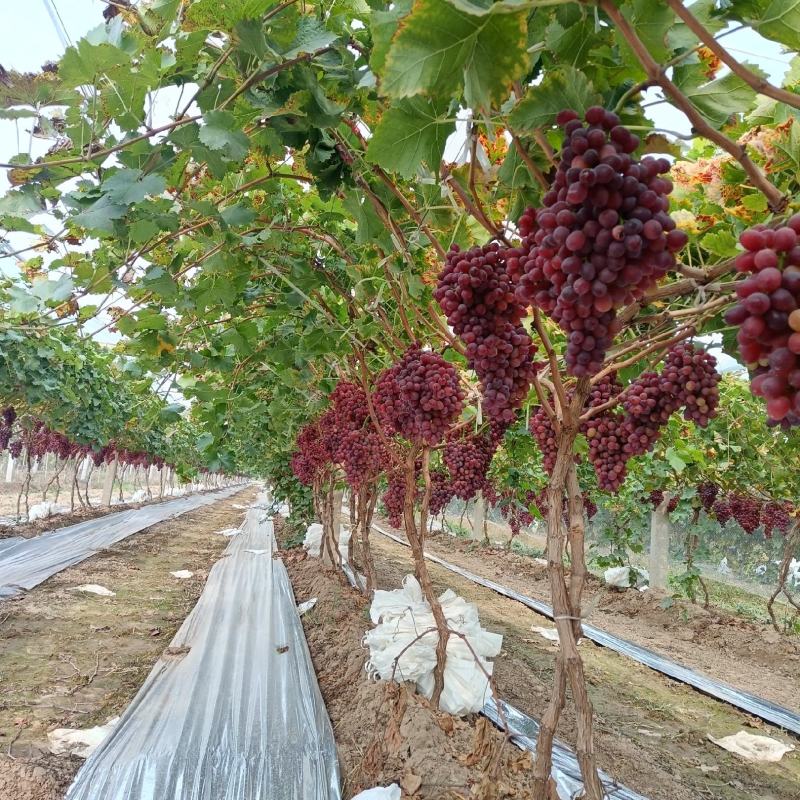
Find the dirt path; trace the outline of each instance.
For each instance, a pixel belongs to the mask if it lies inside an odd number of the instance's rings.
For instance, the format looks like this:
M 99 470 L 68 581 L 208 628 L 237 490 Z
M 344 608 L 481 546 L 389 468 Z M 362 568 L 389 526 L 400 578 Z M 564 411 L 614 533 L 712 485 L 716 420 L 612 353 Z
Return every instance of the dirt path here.
M 749 764 L 717 748 L 707 740 L 708 733 L 717 738 L 751 726 L 797 746 L 797 741 L 731 708 L 601 647 L 585 642 L 581 645 L 596 716 L 598 762 L 614 777 L 653 800 L 741 800 L 758 797 L 762 800 L 786 800 L 800 798 L 800 754 L 794 752 L 777 764 Z M 519 604 L 430 563 L 429 568 L 438 591 L 450 588 L 478 605 L 483 626 L 504 635 L 503 653 L 495 662 L 495 677 L 502 697 L 538 719 L 547 705 L 553 673 L 555 646 L 530 630 L 531 626 L 552 627 L 544 619 Z M 377 534 L 373 538 L 380 587 L 399 588 L 403 576 L 412 570 L 409 550 Z M 559 737 L 575 746 L 574 715 L 567 713 L 559 729 Z M 503 576 L 492 573 L 488 560 L 463 565 L 499 580 Z M 462 557 L 451 544 L 444 556 L 451 560 Z M 749 688 L 762 689 L 761 680 Z
M 82 728 L 103 723 L 125 708 L 201 593 L 210 568 L 229 541 L 215 532 L 240 523 L 244 511 L 232 507 L 254 501 L 257 489 L 249 487 L 227 499 L 154 526 L 77 565 L 59 573 L 21 597 L 0 603 L 0 746 L 0 798 L 12 800 L 57 800 L 83 761 L 74 757 L 50 755 L 47 749 L 47 732 L 58 727 Z M 117 592 L 114 598 L 71 592 L 70 587 L 93 582 Z M 189 580 L 177 580 L 168 574 L 184 568 L 195 573 Z

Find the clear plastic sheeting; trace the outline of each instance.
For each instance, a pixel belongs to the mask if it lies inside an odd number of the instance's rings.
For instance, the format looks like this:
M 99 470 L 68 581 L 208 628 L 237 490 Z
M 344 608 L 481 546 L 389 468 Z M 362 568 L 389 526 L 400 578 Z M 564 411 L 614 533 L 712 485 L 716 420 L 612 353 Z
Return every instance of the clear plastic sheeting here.
M 555 782 L 559 800 L 573 800 L 582 796 L 583 786 L 579 764 L 575 755 L 569 748 L 558 740 L 554 740 L 552 754 L 552 777 Z M 510 731 L 512 741 L 521 748 L 535 753 L 539 729 L 539 723 L 507 703 L 500 701 L 500 708 Z M 644 796 L 619 784 L 600 769 L 599 776 L 604 786 L 605 796 L 609 800 L 647 800 Z M 503 719 L 494 700 L 489 700 L 481 712 L 501 729 L 505 729 Z
M 272 557 L 274 545 L 272 523 L 255 507 L 248 512 L 239 535 L 232 538 L 223 556 L 212 568 L 201 597 L 110 736 L 80 770 L 65 800 L 340 800 L 340 777 L 332 728 L 320 693 L 284 563 Z
M 608 633 L 589 624 L 583 624 L 583 630 L 585 637 L 598 644 L 628 657 L 675 680 L 686 684 L 708 695 L 800 736 L 800 714 L 759 697 L 726 684 L 669 659 L 649 649 Z M 552 620 L 553 611 L 551 606 L 450 563 L 430 553 L 425 553 L 425 558 L 475 583 L 521 603 L 536 612 Z M 377 526 L 373 526 L 374 530 L 405 546 L 409 546 L 405 540 Z
M 5 546 L 0 539 L 0 598 L 6 598 L 32 588 L 57 573 L 88 558 L 120 541 L 153 525 L 221 500 L 241 490 L 240 485 L 205 494 L 189 496 L 137 509 L 125 510 L 47 532 L 30 539 L 18 538 L 10 540 L 12 544 Z

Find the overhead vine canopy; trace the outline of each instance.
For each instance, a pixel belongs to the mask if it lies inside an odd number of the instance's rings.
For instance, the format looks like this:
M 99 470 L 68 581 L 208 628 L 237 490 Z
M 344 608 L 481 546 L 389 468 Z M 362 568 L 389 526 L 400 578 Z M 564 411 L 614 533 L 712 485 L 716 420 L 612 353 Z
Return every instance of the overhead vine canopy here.
M 739 231 L 772 211 L 783 212 L 797 189 L 796 64 L 788 72 L 785 88 L 768 87 L 757 68 L 746 66 L 721 73 L 714 38 L 732 24 L 746 24 L 784 48 L 796 48 L 795 11 L 767 3 L 695 3 L 689 16 L 680 4 L 503 2 L 334 3 L 331 7 L 264 0 L 168 1 L 109 7 L 106 20 L 37 75 L 4 70 L 0 91 L 4 116 L 53 139 L 47 155 L 33 160 L 23 152 L 6 167 L 14 188 L 0 202 L 0 219 L 24 270 L 5 286 L 6 324 L 75 326 L 84 337 L 112 326 L 144 370 L 175 373 L 185 396 L 197 399 L 214 458 L 231 461 L 235 433 L 251 439 L 245 420 L 259 415 L 277 441 L 288 442 L 297 421 L 318 412 L 338 373 L 352 369 L 354 354 L 364 351 L 373 368 L 397 354 L 412 340 L 451 345 L 454 338 L 432 301 L 432 286 L 450 246 L 515 239 L 513 222 L 544 194 L 562 135 L 555 125 L 556 112 L 602 104 L 640 137 L 642 150 L 675 156 L 673 207 L 692 240 L 678 269 L 649 294 L 653 315 L 620 334 L 633 339 L 660 322 L 661 300 L 678 297 L 676 320 L 721 328 L 717 312 L 728 302 L 725 282 Z M 642 109 L 643 91 L 654 86 L 705 138 L 687 142 L 655 128 Z

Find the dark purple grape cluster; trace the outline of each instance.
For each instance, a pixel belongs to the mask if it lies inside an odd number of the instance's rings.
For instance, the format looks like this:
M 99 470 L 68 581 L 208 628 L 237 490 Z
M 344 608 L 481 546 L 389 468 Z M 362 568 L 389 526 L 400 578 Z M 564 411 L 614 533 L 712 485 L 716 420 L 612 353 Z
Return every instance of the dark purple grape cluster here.
M 719 400 L 719 392 L 718 385 L 721 377 L 716 368 L 716 358 L 705 351 L 687 343 L 680 343 L 671 348 L 667 355 L 660 377 L 664 393 L 672 395 L 677 406 L 683 408 L 683 418 L 705 428 L 715 415 Z
M 517 298 L 514 276 L 509 268 L 508 252 L 497 242 L 463 251 L 455 243 L 447 254 L 445 266 L 440 276 L 434 295 L 454 332 L 465 342 L 469 367 L 475 371 L 481 383 L 484 410 L 493 419 L 510 421 L 527 396 L 535 370 L 533 359 L 535 346 L 521 322 L 526 313 L 526 305 Z M 511 262 L 518 266 L 518 257 Z
M 719 487 L 712 482 L 702 482 L 697 489 L 697 494 L 704 510 L 709 514 L 719 494 Z
M 656 509 L 663 503 L 664 497 L 664 491 L 657 489 L 653 489 L 649 494 L 649 500 L 653 508 Z
M 722 497 L 716 500 L 712 508 L 713 513 L 720 525 L 724 526 L 732 517 L 732 512 L 727 497 Z
M 519 259 L 520 278 L 517 293 L 525 305 L 534 305 L 552 317 L 568 335 L 566 360 L 569 373 L 576 376 L 594 375 L 600 370 L 606 353 L 621 326 L 615 315 L 618 308 L 644 296 L 645 292 L 676 265 L 674 254 L 687 243 L 687 235 L 678 229 L 668 213 L 672 183 L 666 175 L 671 167 L 667 159 L 647 156 L 638 162 L 632 155 L 640 143 L 638 137 L 622 126 L 616 114 L 594 106 L 585 113 L 585 126 L 574 111 L 562 111 L 556 119 L 565 132 L 558 170 L 552 188 L 542 197 L 543 207 L 534 212 L 526 211 L 518 223 L 523 238 Z
M 450 476 L 450 488 L 454 496 L 466 501 L 472 499 L 486 484 L 486 476 L 499 442 L 487 431 L 465 436 L 447 436 L 443 452 L 443 459 Z
M 773 424 L 781 424 L 785 427 L 800 425 L 800 214 L 796 214 L 783 226 L 774 228 L 758 225 L 743 232 L 739 241 L 746 250 L 735 259 L 737 271 L 751 274 L 737 286 L 738 303 L 728 310 L 725 317 L 727 323 L 738 327 L 737 339 L 741 357 L 751 371 L 751 389 L 754 394 L 765 398 L 768 419 Z
M 461 389 L 457 370 L 438 353 L 424 350 L 415 345 L 409 348 L 398 363 L 386 370 L 379 376 L 373 398 L 376 411 L 381 422 L 389 433 L 398 434 L 414 443 L 434 446 L 442 441 L 447 430 L 462 411 L 464 395 Z
M 8 447 L 11 437 L 14 423 L 17 417 L 15 409 L 11 406 L 4 408 L 0 417 L 0 453 Z

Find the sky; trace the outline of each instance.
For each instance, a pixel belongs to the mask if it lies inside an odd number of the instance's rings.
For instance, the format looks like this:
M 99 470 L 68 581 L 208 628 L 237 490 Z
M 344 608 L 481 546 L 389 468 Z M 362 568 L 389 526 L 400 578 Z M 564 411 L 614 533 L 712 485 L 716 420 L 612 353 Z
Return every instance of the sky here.
M 100 0 L 27 0 L 24 13 L 7 14 L 5 25 L 0 26 L 0 64 L 6 68 L 24 72 L 37 71 L 45 62 L 58 60 L 67 45 L 75 42 L 88 31 L 103 22 L 102 12 L 106 4 Z M 752 30 L 743 30 L 724 37 L 726 46 L 738 60 L 757 64 L 769 77 L 772 82 L 780 85 L 792 56 L 781 53 L 778 45 L 762 38 Z M 23 119 L 18 121 L 0 120 L 0 161 L 6 161 L 19 152 L 19 143 L 26 151 L 30 140 L 28 130 L 31 121 Z M 684 134 L 690 133 L 690 127 L 683 114 L 666 103 L 649 107 L 648 113 L 658 127 Z M 35 158 L 44 153 L 51 142 L 33 139 L 32 153 Z M 720 353 L 722 368 L 738 369 L 736 362 Z M 6 191 L 8 184 L 4 174 L 0 173 L 0 196 Z M 652 100 L 657 98 L 657 92 L 649 89 Z

